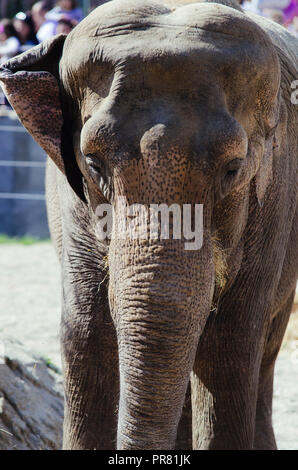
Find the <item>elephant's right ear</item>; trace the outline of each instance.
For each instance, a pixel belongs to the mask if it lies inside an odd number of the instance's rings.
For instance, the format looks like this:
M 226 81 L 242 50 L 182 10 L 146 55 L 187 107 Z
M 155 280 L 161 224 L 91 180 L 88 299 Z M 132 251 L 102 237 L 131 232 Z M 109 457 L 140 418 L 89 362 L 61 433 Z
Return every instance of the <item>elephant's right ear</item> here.
M 20 120 L 24 126 L 38 143 L 53 160 L 62 172 L 64 172 L 64 165 L 61 153 L 61 137 L 63 122 L 62 112 L 59 95 L 59 87 L 57 79 L 58 70 L 58 66 L 64 42 L 66 36 L 59 35 L 50 40 L 35 47 L 3 64 L 0 70 L 0 82 L 9 102 L 15 110 Z
M 66 174 L 69 182 L 78 195 L 83 199 L 82 179 L 73 155 L 67 155 L 69 145 L 62 136 L 66 134 L 65 123 L 63 117 L 64 112 L 61 104 L 59 82 L 59 65 L 66 36 L 61 34 L 50 39 L 3 64 L 0 68 L 0 83 L 10 103 L 24 126 L 55 163 L 60 170 Z M 68 134 L 66 139 L 70 139 Z

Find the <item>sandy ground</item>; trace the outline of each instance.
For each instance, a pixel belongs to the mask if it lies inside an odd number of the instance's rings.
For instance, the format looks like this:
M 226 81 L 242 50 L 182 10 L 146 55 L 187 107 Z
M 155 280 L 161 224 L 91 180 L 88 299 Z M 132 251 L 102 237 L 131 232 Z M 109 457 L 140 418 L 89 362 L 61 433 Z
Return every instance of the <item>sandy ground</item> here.
M 60 274 L 58 262 L 52 245 L 48 242 L 44 242 L 26 246 L 19 244 L 6 244 L 0 245 L 0 331 L 20 340 L 35 352 L 59 367 L 60 367 L 59 338 L 60 306 Z M 278 448 L 284 450 L 298 450 L 298 322 L 298 313 L 294 313 L 289 324 L 284 343 L 276 364 L 273 419 Z

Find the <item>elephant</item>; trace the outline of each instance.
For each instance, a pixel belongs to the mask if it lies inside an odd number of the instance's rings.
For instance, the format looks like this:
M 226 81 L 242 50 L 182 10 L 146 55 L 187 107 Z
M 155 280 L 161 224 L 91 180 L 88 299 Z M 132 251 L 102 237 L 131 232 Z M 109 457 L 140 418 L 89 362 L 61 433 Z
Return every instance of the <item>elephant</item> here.
M 276 442 L 272 425 L 272 404 L 274 367 L 291 311 L 297 277 L 298 218 L 297 209 L 297 143 L 298 115 L 293 93 L 298 74 L 298 40 L 278 24 L 246 12 L 233 0 L 172 5 L 148 0 L 113 0 L 92 11 L 68 36 L 58 35 L 2 65 L 0 79 L 5 93 L 25 127 L 48 155 L 46 183 L 48 216 L 51 235 L 61 263 L 62 289 L 61 347 L 65 396 L 63 448 L 69 450 L 276 449 Z M 201 229 L 204 237 L 199 247 L 186 248 L 187 232 L 176 237 L 173 207 L 190 209 L 181 218 L 196 224 L 196 207 L 202 208 Z M 135 215 L 151 206 L 157 208 L 157 233 L 119 232 L 122 220 L 144 228 Z M 169 236 L 161 237 L 160 206 L 168 207 Z M 108 227 L 108 207 L 112 207 L 112 226 Z M 104 220 L 106 233 L 98 229 Z

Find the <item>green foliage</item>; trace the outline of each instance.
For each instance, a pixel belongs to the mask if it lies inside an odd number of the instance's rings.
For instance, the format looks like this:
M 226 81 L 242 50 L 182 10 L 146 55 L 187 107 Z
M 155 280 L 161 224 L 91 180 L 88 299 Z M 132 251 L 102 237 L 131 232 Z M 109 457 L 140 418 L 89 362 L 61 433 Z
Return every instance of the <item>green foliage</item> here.
M 37 243 L 44 242 L 48 242 L 51 240 L 47 239 L 41 239 L 34 237 L 29 236 L 19 237 L 10 237 L 4 234 L 0 234 L 0 244 L 11 244 L 16 243 L 24 245 L 31 245 Z
M 46 356 L 45 356 L 42 358 L 48 368 L 49 368 L 58 374 L 61 375 L 61 371 L 59 367 L 58 367 L 53 363 L 51 359 Z

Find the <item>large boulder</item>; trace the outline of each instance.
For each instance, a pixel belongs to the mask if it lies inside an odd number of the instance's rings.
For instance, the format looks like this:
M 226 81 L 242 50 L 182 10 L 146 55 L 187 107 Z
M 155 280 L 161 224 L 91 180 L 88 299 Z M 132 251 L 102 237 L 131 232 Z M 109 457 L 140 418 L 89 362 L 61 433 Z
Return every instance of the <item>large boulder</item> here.
M 63 393 L 61 372 L 44 359 L 36 357 L 18 341 L 14 339 L 0 336 L 0 450 L 50 450 L 61 449 L 63 416 Z

